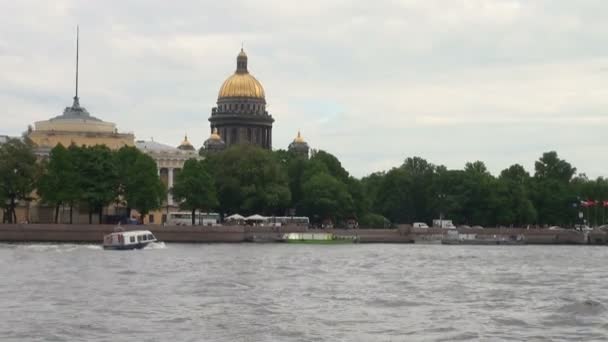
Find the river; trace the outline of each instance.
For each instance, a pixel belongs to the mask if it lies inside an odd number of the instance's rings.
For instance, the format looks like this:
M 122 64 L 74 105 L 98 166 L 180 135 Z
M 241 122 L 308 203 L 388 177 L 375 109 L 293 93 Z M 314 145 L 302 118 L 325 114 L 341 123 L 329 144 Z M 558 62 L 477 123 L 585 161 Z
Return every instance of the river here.
M 608 248 L 584 246 L 463 246 L 375 244 L 341 245 L 234 244 L 156 244 L 140 251 L 105 251 L 95 245 L 43 244 L 0 244 L 0 340 L 5 341 L 435 341 L 608 341 Z

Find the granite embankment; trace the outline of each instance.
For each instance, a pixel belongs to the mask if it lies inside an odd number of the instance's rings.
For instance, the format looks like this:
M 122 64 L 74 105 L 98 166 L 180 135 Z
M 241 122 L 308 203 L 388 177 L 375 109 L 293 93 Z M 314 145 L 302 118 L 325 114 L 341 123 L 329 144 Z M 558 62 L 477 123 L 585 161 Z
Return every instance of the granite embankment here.
M 204 227 L 145 225 L 147 226 L 125 226 L 124 230 L 137 229 L 147 229 L 153 232 L 159 240 L 167 242 L 190 243 L 229 243 L 252 242 L 272 242 L 280 240 L 283 234 L 293 232 L 314 231 L 302 226 L 286 226 L 278 228 L 268 227 L 234 226 L 224 226 Z M 21 224 L 0 224 L 0 242 L 67 242 L 100 243 L 104 235 L 114 231 L 114 225 Z M 601 231 L 595 231 L 587 234 L 570 230 L 527 229 L 505 228 L 494 228 L 492 229 L 471 229 L 459 230 L 464 234 L 475 234 L 479 237 L 500 237 L 511 238 L 519 235 L 523 236 L 527 244 L 608 244 L 608 233 Z M 322 230 L 341 236 L 357 236 L 359 243 L 412 243 L 420 240 L 439 239 L 444 236 L 446 230 L 438 229 L 416 229 L 406 226 L 395 229 L 360 229 L 350 230 L 340 229 Z

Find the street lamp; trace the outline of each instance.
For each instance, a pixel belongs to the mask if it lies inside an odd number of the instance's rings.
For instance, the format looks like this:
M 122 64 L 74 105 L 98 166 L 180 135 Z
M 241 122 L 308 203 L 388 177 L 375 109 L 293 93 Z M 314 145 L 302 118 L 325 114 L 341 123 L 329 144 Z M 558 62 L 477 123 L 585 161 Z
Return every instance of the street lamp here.
M 443 204 L 445 197 L 446 199 L 446 194 L 442 193 L 440 193 L 439 195 L 438 193 L 439 203 L 439 214 L 440 226 L 442 225 L 443 217 Z

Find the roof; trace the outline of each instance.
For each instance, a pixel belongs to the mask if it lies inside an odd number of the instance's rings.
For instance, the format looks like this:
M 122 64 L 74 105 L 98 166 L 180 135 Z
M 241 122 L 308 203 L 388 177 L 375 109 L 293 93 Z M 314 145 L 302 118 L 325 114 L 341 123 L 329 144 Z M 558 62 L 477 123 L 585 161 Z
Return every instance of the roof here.
M 150 140 L 152 141 L 136 140 L 135 145 L 138 149 L 143 151 L 158 152 L 179 152 L 181 151 L 177 148 L 173 146 L 168 145 L 157 142 Z
M 84 119 L 92 121 L 103 121 L 99 119 L 90 115 L 86 108 L 80 106 L 78 97 L 75 96 L 73 105 L 65 108 L 63 114 L 50 119 L 51 121 L 58 120 L 65 120 Z

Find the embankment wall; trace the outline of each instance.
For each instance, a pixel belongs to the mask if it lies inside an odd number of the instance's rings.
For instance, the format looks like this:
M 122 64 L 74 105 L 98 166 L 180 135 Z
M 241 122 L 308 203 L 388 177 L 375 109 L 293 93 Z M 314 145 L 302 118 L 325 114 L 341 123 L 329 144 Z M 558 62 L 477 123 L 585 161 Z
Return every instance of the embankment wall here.
M 293 232 L 303 232 L 309 230 L 304 226 L 262 227 L 240 226 L 174 226 L 144 225 L 142 226 L 124 226 L 124 230 L 141 229 L 150 230 L 159 240 L 167 242 L 190 243 L 237 243 L 249 241 L 278 241 L 283 234 Z M 103 236 L 114 231 L 114 225 L 80 225 L 58 224 L 0 224 L 0 241 L 7 242 L 70 242 L 101 243 Z M 523 235 L 527 244 L 608 244 L 608 233 L 600 231 L 592 232 L 588 234 L 570 230 L 524 229 L 497 228 L 495 229 L 466 229 L 459 232 L 470 234 L 504 236 L 509 237 Z M 445 230 L 432 228 L 426 229 L 419 229 L 402 227 L 397 229 L 358 229 L 354 230 L 338 229 L 322 230 L 341 236 L 351 236 L 356 235 L 360 243 L 411 243 L 420 238 L 441 236 L 445 234 Z

